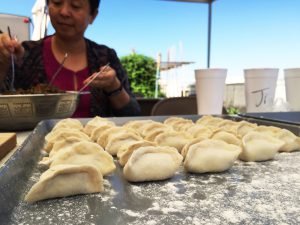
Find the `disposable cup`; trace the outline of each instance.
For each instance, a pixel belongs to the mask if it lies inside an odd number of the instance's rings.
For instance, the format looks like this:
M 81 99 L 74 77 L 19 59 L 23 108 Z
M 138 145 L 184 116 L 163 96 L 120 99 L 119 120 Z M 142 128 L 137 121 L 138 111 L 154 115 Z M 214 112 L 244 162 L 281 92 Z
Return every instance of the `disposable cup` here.
M 274 100 L 279 69 L 275 68 L 256 68 L 252 69 L 244 69 L 245 87 L 246 109 L 247 112 L 268 112 L 273 111 L 273 106 Z
M 200 69 L 196 70 L 195 69 L 196 91 L 197 103 L 198 115 L 206 115 L 210 114 L 215 115 L 222 114 L 223 102 L 224 96 L 225 82 L 227 74 L 227 69 Z
M 299 91 L 300 85 L 300 68 L 290 68 L 284 70 L 285 85 L 286 91 L 286 99 L 289 105 L 290 111 L 300 111 L 300 89 Z

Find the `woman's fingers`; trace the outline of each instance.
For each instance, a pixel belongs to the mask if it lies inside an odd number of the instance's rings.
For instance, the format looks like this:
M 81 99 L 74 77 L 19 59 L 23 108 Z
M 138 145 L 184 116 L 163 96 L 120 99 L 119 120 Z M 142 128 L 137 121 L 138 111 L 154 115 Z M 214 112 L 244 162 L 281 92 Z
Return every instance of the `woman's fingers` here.
M 92 74 L 89 78 L 88 78 L 83 82 L 85 83 L 89 82 L 94 76 L 98 76 L 89 84 L 94 87 L 106 89 L 108 87 L 115 81 L 116 77 L 116 73 L 114 69 L 108 66 L 106 67 L 105 68 L 104 66 L 100 68 L 101 73 L 97 75 L 97 74 L 97 73 Z
M 21 44 L 16 40 L 9 37 L 8 34 L 4 33 L 0 35 L 0 61 L 5 61 L 7 60 L 3 58 L 10 58 L 10 55 L 13 53 L 18 62 L 23 56 L 25 51 Z

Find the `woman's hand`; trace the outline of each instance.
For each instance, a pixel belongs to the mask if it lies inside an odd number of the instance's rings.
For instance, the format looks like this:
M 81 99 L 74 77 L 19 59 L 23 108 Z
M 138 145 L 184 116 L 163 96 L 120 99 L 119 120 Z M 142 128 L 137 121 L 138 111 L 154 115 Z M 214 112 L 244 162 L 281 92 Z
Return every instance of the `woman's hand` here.
M 121 84 L 119 80 L 116 75 L 116 71 L 112 68 L 109 66 L 107 66 L 90 84 L 90 86 L 102 89 L 107 92 L 110 92 L 119 88 Z M 100 72 L 104 67 L 106 66 L 104 66 L 100 68 Z M 91 75 L 94 76 L 97 74 L 95 73 Z M 88 80 L 84 82 L 86 83 Z
M 0 34 L 0 67 L 3 68 L 8 68 L 10 64 L 11 60 L 11 54 L 13 54 L 17 63 L 20 62 L 24 55 L 25 50 L 24 49 L 20 43 L 15 39 L 11 39 L 8 34 L 4 33 L 2 34 Z

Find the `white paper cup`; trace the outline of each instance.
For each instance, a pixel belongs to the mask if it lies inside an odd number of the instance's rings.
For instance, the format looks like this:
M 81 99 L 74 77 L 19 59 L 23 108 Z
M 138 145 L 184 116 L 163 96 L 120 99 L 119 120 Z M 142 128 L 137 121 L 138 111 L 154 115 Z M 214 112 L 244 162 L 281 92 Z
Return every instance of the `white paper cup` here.
M 222 114 L 223 101 L 224 97 L 225 82 L 227 74 L 227 69 L 200 69 L 196 70 L 195 69 L 196 91 L 197 103 L 198 115 L 206 115 L 210 114 L 215 115 Z
M 259 68 L 255 69 L 244 69 L 245 86 L 246 108 L 246 112 L 264 112 L 273 111 L 273 105 L 279 69 L 272 68 L 262 69 Z
M 290 110 L 293 111 L 300 111 L 300 68 L 291 68 L 289 69 L 285 69 L 284 72 L 285 83 L 286 93 L 286 99 L 289 104 Z

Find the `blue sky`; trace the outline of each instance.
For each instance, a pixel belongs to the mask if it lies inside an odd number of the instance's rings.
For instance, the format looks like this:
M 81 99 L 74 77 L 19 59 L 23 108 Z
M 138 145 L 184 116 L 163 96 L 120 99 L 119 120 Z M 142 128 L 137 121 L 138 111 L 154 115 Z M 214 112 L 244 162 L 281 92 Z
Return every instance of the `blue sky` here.
M 108 45 L 116 50 L 119 56 L 128 55 L 133 49 L 138 53 L 156 58 L 158 53 L 162 54 L 162 60 L 167 60 L 168 48 L 172 59 L 196 62 L 192 65 L 185 68 L 183 72 L 188 73 L 187 79 L 192 80 L 193 68 L 206 68 L 207 26 L 208 8 L 207 4 L 171 2 L 155 0 L 102 0 L 99 14 L 93 25 L 89 27 L 86 33 L 87 37 L 99 43 Z M 228 76 L 243 78 L 243 68 L 264 67 L 276 67 L 282 69 L 290 67 L 300 67 L 300 0 L 217 0 L 213 5 L 212 37 L 211 50 L 211 67 L 228 68 Z M 7 1 L 1 0 L 0 12 L 31 16 L 31 9 L 35 0 L 13 0 Z M 54 31 L 50 28 L 50 33 Z

